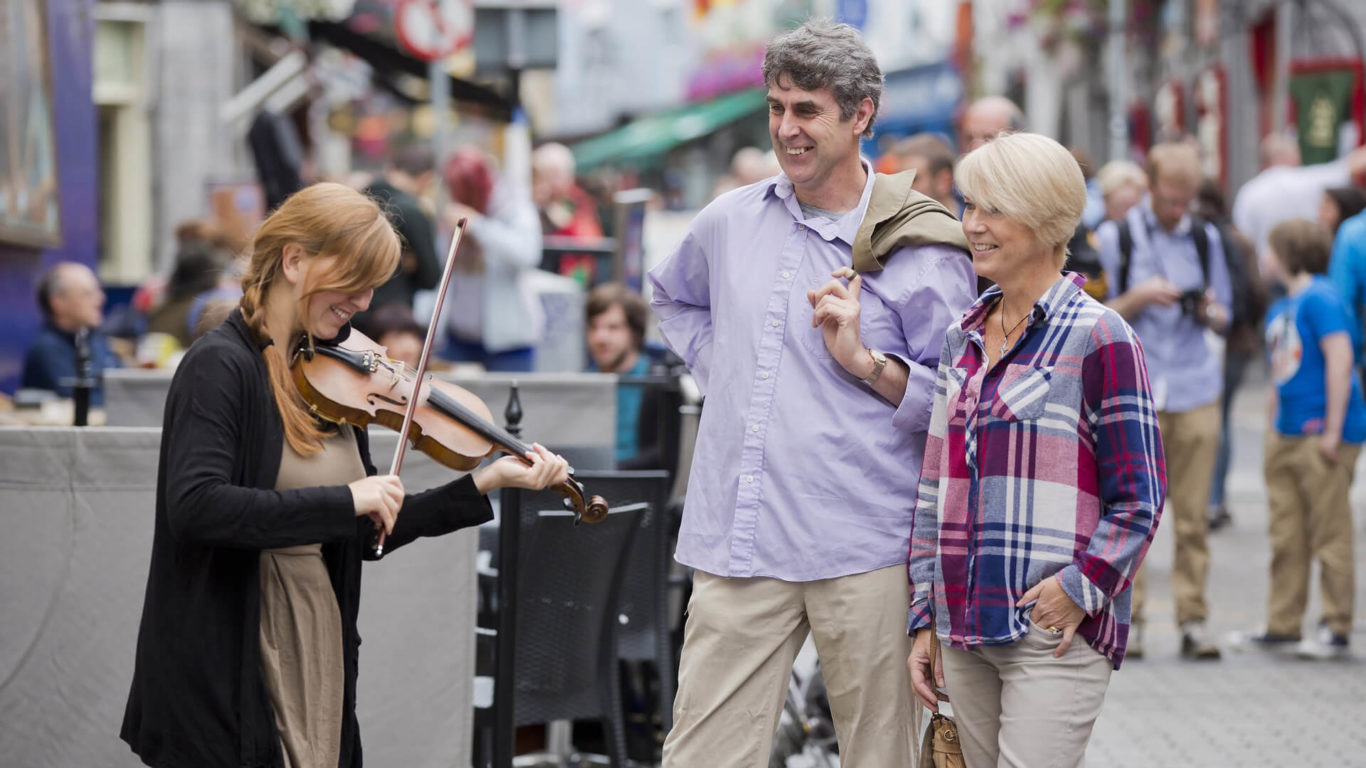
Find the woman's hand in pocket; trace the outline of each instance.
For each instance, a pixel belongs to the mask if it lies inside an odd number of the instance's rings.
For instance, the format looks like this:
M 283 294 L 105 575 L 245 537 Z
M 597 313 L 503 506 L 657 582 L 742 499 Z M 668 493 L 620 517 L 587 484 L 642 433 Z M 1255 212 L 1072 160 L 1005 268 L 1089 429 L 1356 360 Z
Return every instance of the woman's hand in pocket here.
M 1078 627 L 1087 614 L 1066 594 L 1055 576 L 1050 576 L 1029 589 L 1017 602 L 1016 607 L 1023 607 L 1032 602 L 1034 606 L 1031 615 L 1031 623 L 1049 631 L 1063 633 L 1063 639 L 1054 653 L 1055 658 L 1061 657 L 1069 646 Z

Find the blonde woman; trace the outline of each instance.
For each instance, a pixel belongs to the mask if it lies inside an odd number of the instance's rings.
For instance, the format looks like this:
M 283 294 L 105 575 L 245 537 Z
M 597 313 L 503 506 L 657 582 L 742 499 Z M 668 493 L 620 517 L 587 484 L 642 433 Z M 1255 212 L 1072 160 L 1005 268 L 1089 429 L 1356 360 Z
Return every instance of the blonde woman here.
M 1144 170 L 1135 163 L 1125 160 L 1113 160 L 1102 166 L 1096 177 L 1103 198 L 1105 211 L 1104 221 L 1118 221 L 1123 219 L 1128 210 L 1140 202 L 1148 190 L 1148 178 Z
M 978 274 L 996 282 L 945 335 L 907 562 L 913 591 L 909 628 L 915 640 L 908 660 L 914 691 L 927 707 L 937 711 L 937 700 L 951 700 L 968 766 L 1079 766 L 1112 673 L 1124 657 L 1131 579 L 1151 541 L 1166 492 L 1163 453 L 1140 345 L 1125 321 L 1081 290 L 1082 277 L 1060 271 L 1086 199 L 1082 174 L 1070 153 L 1049 138 L 1023 133 L 995 138 L 960 161 L 957 180 L 966 202 L 963 225 Z M 930 651 L 936 637 L 944 648 L 932 665 Z
M 566 479 L 566 462 L 538 446 L 530 467 L 509 456 L 437 489 L 407 496 L 398 476 L 376 476 L 364 430 L 326 425 L 312 418 L 289 376 L 289 352 L 304 335 L 319 343 L 346 338 L 351 316 L 368 308 L 375 288 L 393 274 L 400 255 L 399 240 L 375 202 L 340 184 L 318 184 L 296 193 L 265 221 L 254 241 L 240 307 L 188 350 L 169 389 L 162 436 L 151 563 L 131 687 L 121 735 L 148 766 L 352 767 L 362 765 L 355 711 L 360 567 L 374 524 L 385 527 L 390 552 L 417 537 L 447 533 L 492 518 L 485 492 L 503 486 L 539 488 Z

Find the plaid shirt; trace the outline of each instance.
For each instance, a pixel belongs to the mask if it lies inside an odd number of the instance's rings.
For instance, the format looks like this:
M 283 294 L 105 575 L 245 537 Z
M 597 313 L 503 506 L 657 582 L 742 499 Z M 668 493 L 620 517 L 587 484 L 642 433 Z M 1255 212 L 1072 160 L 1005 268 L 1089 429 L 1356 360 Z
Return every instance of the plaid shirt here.
M 934 622 L 937 635 L 957 648 L 1011 643 L 1027 633 L 1032 605 L 1016 608 L 1015 602 L 1033 585 L 1055 574 L 1067 595 L 1087 612 L 1077 632 L 1118 668 L 1123 657 L 1130 615 L 1130 583 L 1154 535 L 1165 495 L 1166 478 L 1163 450 L 1140 342 L 1119 315 L 1082 292 L 1083 277 L 1068 273 L 1037 302 L 1024 334 L 989 372 L 983 364 L 983 323 L 1001 294 L 991 287 L 946 335 L 907 559 L 912 595 L 908 629 L 913 632 Z

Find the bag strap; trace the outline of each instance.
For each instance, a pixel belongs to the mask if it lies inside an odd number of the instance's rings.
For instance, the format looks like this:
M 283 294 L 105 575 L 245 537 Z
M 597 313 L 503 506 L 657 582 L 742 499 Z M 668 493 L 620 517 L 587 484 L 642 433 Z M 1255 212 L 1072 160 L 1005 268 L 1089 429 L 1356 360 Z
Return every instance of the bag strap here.
M 1190 221 L 1192 239 L 1194 243 L 1200 263 L 1204 283 L 1204 287 L 1208 288 L 1210 284 L 1209 257 L 1210 242 L 1203 218 L 1192 214 Z
M 1129 275 L 1133 246 L 1133 239 L 1131 226 L 1126 214 L 1118 223 L 1118 241 L 1120 252 L 1120 256 L 1118 280 L 1118 296 L 1127 293 L 1129 285 Z

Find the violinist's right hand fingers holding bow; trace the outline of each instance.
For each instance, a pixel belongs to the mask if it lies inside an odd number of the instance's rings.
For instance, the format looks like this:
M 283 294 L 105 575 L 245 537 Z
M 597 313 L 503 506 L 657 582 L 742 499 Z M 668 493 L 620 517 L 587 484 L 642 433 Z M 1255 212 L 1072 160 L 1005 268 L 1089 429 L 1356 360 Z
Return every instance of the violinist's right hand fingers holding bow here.
M 394 475 L 376 475 L 352 482 L 348 486 L 352 493 L 356 516 L 367 515 L 387 532 L 391 534 L 404 498 L 404 488 L 401 479 Z

